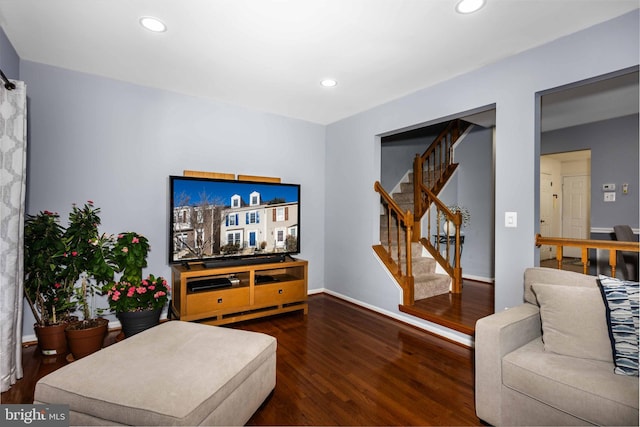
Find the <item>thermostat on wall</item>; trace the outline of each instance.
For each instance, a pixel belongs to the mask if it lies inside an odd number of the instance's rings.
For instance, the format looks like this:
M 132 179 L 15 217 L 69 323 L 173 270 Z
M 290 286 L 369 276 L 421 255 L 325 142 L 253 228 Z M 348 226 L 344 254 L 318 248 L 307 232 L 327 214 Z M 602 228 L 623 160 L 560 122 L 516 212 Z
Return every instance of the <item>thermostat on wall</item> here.
M 615 185 L 614 183 L 611 183 L 607 184 L 603 184 L 602 186 L 602 190 L 605 191 L 615 191 Z

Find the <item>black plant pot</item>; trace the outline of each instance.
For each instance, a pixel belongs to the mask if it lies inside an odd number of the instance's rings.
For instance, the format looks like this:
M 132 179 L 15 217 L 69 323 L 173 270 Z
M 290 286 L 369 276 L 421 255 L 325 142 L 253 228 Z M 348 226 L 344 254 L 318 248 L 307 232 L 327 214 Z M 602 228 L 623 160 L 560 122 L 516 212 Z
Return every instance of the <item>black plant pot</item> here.
M 159 309 L 133 312 L 124 312 L 116 313 L 122 327 L 122 331 L 127 338 L 159 324 L 160 316 L 163 308 L 157 308 Z

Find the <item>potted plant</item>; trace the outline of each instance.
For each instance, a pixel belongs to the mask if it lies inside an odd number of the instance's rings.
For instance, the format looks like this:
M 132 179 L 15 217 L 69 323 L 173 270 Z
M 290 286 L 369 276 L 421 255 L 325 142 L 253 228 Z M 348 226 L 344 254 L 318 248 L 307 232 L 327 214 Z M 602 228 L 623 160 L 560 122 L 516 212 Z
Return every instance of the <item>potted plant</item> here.
M 59 214 L 48 211 L 42 211 L 35 215 L 27 215 L 24 228 L 24 293 L 36 321 L 34 328 L 41 352 L 45 355 L 66 355 L 68 350 L 64 331 L 71 319 L 70 314 L 75 308 L 75 304 L 72 300 L 73 290 L 73 283 L 67 281 L 65 271 L 62 262 L 65 252 L 65 245 L 63 239 L 64 229 L 59 223 Z
M 146 279 L 129 282 L 122 280 L 113 284 L 107 291 L 109 306 L 117 315 L 121 323 L 124 336 L 129 337 L 158 324 L 162 310 L 168 300 L 169 287 L 167 281 L 162 277 L 156 277 L 150 274 Z
M 460 212 L 462 221 L 461 226 L 464 227 L 468 225 L 470 221 L 470 214 L 468 209 L 464 207 L 456 205 L 448 205 L 447 207 L 451 212 L 455 214 L 455 213 Z M 443 221 L 444 231 L 446 233 L 449 235 L 455 235 L 455 224 L 451 221 L 444 217 Z
M 76 284 L 75 293 L 75 299 L 82 309 L 82 317 L 80 321 L 67 327 L 65 331 L 71 351 L 75 359 L 81 358 L 102 348 L 104 338 L 107 334 L 108 320 L 97 316 L 93 309 L 96 294 L 102 285 L 113 280 L 114 272 L 116 267 L 112 259 L 112 238 L 104 234 L 100 235 L 98 229 L 101 222 L 99 215 L 100 209 L 95 207 L 92 201 L 88 201 L 81 209 L 74 204 L 69 217 L 69 224 L 64 234 L 64 239 L 67 250 L 64 265 L 68 281 Z
M 121 323 L 124 336 L 128 337 L 158 324 L 161 312 L 168 299 L 169 287 L 165 278 L 149 275 L 146 279 L 142 279 L 142 271 L 147 265 L 147 255 L 150 248 L 148 241 L 144 236 L 134 232 L 126 232 L 118 235 L 113 248 L 113 257 L 117 265 L 118 271 L 122 273 L 119 281 L 103 286 L 103 292 L 107 293 L 110 309 L 115 312 Z

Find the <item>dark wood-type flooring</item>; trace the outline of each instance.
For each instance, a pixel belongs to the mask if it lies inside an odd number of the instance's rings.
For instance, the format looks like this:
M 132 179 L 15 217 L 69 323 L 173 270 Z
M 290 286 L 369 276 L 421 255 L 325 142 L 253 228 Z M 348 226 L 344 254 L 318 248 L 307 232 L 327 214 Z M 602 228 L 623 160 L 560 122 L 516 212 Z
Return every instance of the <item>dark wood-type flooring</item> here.
M 309 297 L 309 314 L 294 313 L 241 323 L 229 327 L 266 333 L 278 338 L 276 388 L 248 423 L 253 425 L 480 425 L 474 409 L 474 388 L 473 351 L 397 321 L 325 294 Z M 66 362 L 46 360 L 36 351 L 37 346 L 28 346 L 23 351 L 24 378 L 1 396 L 3 403 L 32 403 L 35 382 Z M 119 331 L 113 331 L 106 339 L 105 344 L 112 344 Z
M 461 294 L 454 294 L 448 293 L 421 300 L 416 301 L 413 306 L 400 306 L 401 311 L 463 333 L 471 336 L 475 335 L 475 324 L 477 320 L 494 313 L 494 285 L 465 279 L 463 283 L 463 290 Z

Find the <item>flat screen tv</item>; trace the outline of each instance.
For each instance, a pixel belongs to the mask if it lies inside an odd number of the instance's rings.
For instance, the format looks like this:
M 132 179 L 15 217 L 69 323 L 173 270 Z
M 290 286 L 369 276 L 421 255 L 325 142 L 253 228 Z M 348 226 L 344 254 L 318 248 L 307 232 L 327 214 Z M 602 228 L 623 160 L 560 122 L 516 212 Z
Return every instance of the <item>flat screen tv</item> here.
M 169 260 L 170 264 L 200 262 L 207 266 L 247 263 L 252 261 L 268 262 L 300 252 L 300 184 L 228 180 L 179 176 L 170 176 Z

